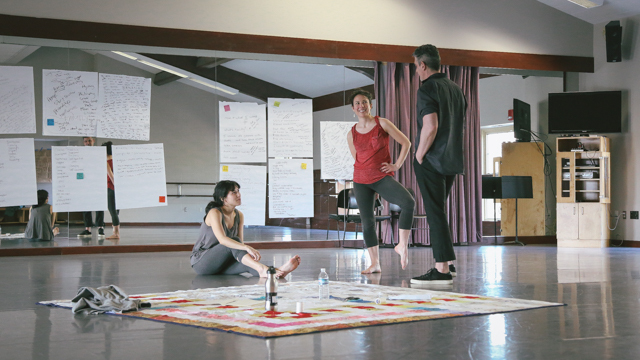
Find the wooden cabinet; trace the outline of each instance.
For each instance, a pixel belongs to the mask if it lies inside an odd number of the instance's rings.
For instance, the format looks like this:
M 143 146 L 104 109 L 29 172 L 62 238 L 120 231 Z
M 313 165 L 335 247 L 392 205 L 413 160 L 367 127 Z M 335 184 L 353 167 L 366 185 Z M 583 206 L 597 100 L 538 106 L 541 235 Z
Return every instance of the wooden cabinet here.
M 532 180 L 533 199 L 518 199 L 518 236 L 546 236 L 545 217 L 546 212 L 545 201 L 544 148 L 544 144 L 540 142 L 514 142 L 502 144 L 502 157 L 500 161 L 500 176 L 531 176 Z M 515 236 L 515 199 L 503 199 L 499 201 L 502 207 L 501 216 L 501 236 Z
M 557 238 L 559 247 L 605 247 L 609 246 L 610 233 L 609 228 L 610 183 L 610 162 L 609 139 L 601 136 L 592 136 L 588 137 L 557 138 Z

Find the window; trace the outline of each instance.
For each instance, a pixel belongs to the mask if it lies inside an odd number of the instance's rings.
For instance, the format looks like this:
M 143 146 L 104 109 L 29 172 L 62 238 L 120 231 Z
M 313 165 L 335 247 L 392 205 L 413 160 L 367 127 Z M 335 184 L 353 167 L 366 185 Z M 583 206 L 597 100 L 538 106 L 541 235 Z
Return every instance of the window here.
M 502 143 L 507 142 L 515 142 L 513 128 L 513 124 L 504 124 L 488 126 L 480 128 L 482 132 L 483 164 L 482 174 L 492 174 L 499 177 L 499 167 L 494 168 L 494 159 L 502 156 Z M 501 209 L 500 204 L 496 204 L 495 213 L 494 218 L 494 203 L 492 199 L 483 199 L 483 221 L 496 221 L 501 219 Z

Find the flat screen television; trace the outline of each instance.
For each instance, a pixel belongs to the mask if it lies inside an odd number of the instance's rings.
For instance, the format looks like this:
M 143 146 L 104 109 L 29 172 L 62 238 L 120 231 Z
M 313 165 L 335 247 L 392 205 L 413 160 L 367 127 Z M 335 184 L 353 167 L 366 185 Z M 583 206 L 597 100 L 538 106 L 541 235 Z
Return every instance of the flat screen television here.
M 621 107 L 622 91 L 599 91 L 597 92 L 579 92 L 549 93 L 548 98 L 549 102 L 548 115 L 548 127 L 549 133 L 570 134 L 609 133 L 614 133 L 621 132 Z
M 513 98 L 513 102 L 514 132 L 514 136 L 517 142 L 531 142 L 531 118 L 530 105 L 518 99 Z

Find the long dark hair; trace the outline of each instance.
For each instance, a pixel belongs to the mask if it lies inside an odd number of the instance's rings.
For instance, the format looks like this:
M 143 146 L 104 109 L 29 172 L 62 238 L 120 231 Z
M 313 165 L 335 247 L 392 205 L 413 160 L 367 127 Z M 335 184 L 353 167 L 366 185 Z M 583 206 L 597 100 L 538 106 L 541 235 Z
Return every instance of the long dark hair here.
M 240 189 L 240 185 L 236 182 L 232 180 L 225 180 L 218 182 L 214 190 L 213 196 L 213 200 L 209 202 L 206 208 L 205 213 L 205 220 L 206 216 L 211 209 L 216 208 L 222 207 L 224 203 L 223 200 L 228 194 L 236 189 Z
M 37 198 L 38 202 L 37 205 L 34 205 L 33 208 L 36 208 L 41 206 L 45 204 L 48 198 L 48 192 L 45 190 L 41 189 L 37 191 Z

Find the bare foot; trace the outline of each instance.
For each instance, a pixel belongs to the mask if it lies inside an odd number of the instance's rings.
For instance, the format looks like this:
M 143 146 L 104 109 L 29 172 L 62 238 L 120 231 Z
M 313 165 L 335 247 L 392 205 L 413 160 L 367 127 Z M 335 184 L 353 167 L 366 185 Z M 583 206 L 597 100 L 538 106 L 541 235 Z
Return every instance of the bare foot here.
M 394 247 L 395 252 L 399 254 L 401 258 L 401 265 L 403 270 L 405 269 L 408 264 L 408 247 L 399 244 Z
M 59 229 L 58 227 L 54 227 L 52 231 L 53 231 L 54 236 L 58 235 L 59 233 Z
M 289 274 L 289 273 L 293 271 L 300 265 L 301 261 L 301 259 L 299 255 L 295 255 L 295 256 L 291 258 L 288 262 L 276 269 L 279 271 L 275 274 L 277 278 L 282 278 Z
M 381 268 L 379 264 L 375 265 L 372 265 L 368 268 L 362 271 L 361 274 L 366 274 L 379 273 L 381 272 Z
M 120 236 L 118 234 L 114 234 L 106 238 L 108 240 L 113 240 L 120 239 Z

